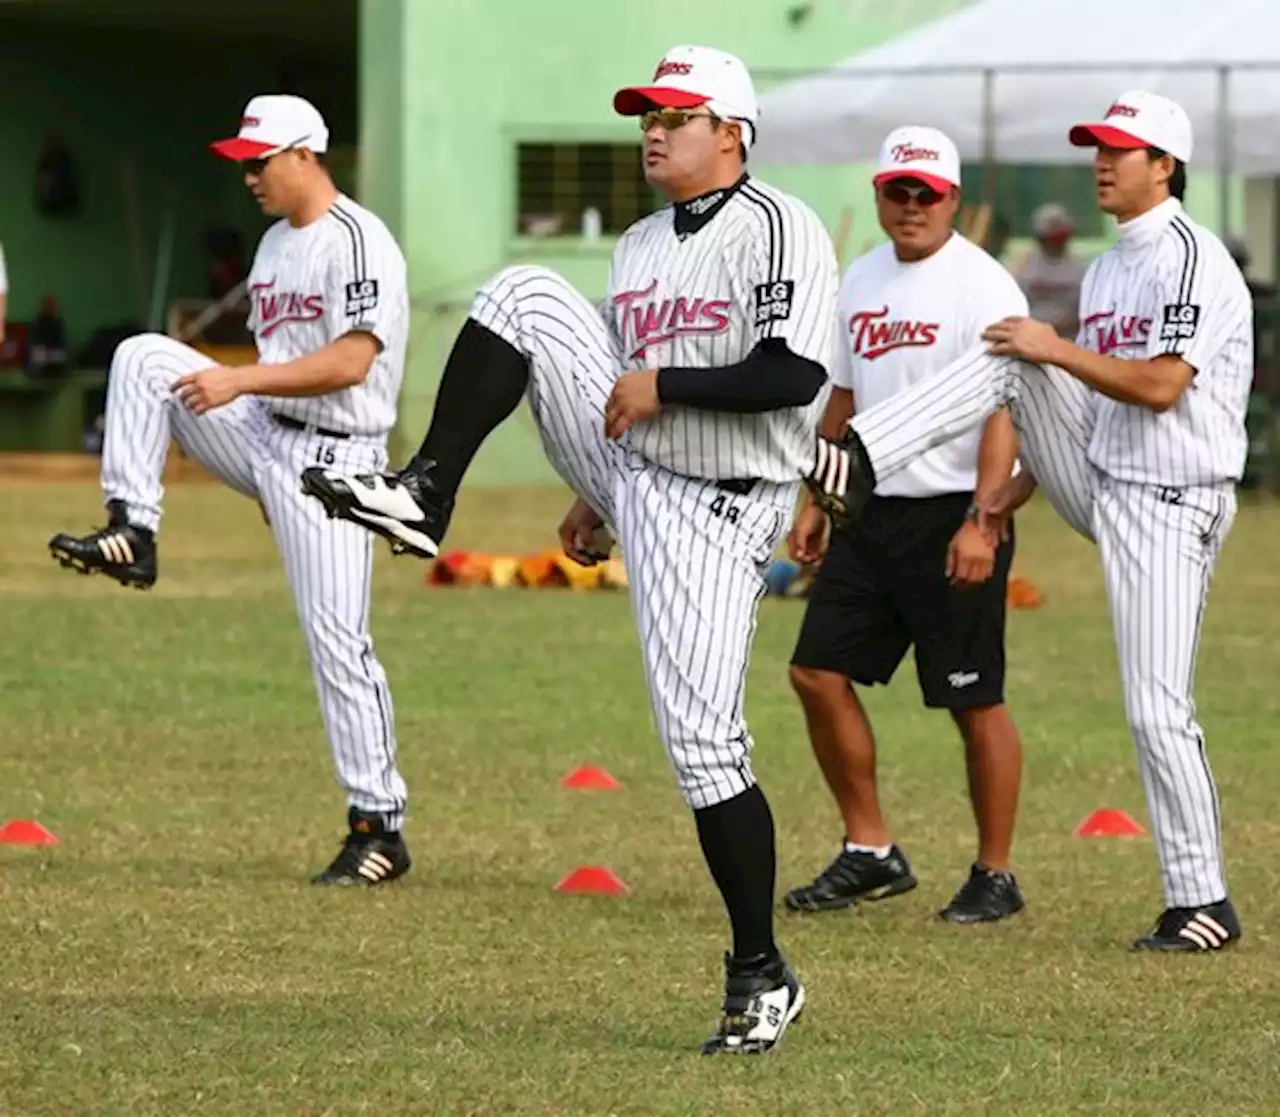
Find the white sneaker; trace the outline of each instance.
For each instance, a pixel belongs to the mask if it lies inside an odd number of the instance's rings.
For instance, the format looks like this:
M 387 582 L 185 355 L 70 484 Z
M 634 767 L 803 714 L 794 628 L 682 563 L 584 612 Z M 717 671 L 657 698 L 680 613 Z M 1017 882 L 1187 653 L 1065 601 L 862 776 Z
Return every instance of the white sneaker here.
M 424 558 L 433 558 L 438 554 L 452 509 L 452 500 L 442 498 L 432 489 L 429 477 L 410 470 L 381 474 L 347 474 L 319 467 L 310 467 L 301 474 L 301 490 L 322 503 L 329 516 L 362 526 L 388 540 L 394 553 L 411 553 Z
M 739 961 L 725 954 L 726 977 L 725 996 L 721 1019 L 716 1034 L 704 1043 L 701 1050 L 704 1055 L 723 1054 L 757 1054 L 770 1050 L 780 1041 L 788 1026 L 800 1017 L 805 1003 L 805 990 L 781 955 L 767 961 L 763 957 Z

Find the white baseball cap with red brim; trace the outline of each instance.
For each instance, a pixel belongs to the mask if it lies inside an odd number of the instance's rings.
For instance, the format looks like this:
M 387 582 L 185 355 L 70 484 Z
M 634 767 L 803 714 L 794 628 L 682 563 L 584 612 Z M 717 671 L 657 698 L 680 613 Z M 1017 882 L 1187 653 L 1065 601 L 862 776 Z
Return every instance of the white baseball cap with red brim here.
M 935 128 L 911 125 L 898 128 L 891 132 L 882 143 L 873 180 L 875 187 L 895 179 L 916 179 L 940 193 L 946 193 L 952 188 L 959 188 L 961 184 L 960 158 L 956 146 L 946 134 Z
M 1101 122 L 1076 124 L 1069 132 L 1069 140 L 1074 146 L 1089 147 L 1105 146 L 1118 149 L 1132 149 L 1154 147 L 1166 152 L 1185 164 L 1190 162 L 1193 145 L 1191 122 L 1182 107 L 1170 99 L 1147 91 L 1132 90 L 1124 92 L 1112 102 Z
M 306 148 L 317 153 L 326 152 L 329 136 L 327 125 L 319 111 L 304 98 L 288 94 L 256 95 L 246 105 L 241 118 L 239 133 L 234 137 L 214 142 L 210 146 L 212 151 L 223 158 L 236 161 L 266 158 L 292 148 Z
M 750 124 L 750 135 L 744 134 L 743 141 L 748 145 L 753 140 L 759 114 L 757 97 L 752 80 L 744 63 L 735 56 L 714 48 L 682 44 L 668 51 L 658 65 L 651 84 L 623 88 L 616 93 L 613 102 L 616 113 L 626 116 L 637 116 L 656 108 L 691 108 L 702 105 L 721 119 Z

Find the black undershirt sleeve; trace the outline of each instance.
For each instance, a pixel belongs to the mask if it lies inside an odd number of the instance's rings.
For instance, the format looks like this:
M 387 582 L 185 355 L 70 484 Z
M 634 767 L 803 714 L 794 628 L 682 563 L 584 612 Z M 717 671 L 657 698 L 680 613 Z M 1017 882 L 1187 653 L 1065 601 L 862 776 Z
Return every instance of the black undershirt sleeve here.
M 663 404 L 677 404 L 698 409 L 742 413 L 757 413 L 808 405 L 817 396 L 828 376 L 817 362 L 795 354 L 780 337 L 760 340 L 743 361 L 731 365 L 706 368 L 669 367 L 658 369 L 657 388 L 659 399 Z

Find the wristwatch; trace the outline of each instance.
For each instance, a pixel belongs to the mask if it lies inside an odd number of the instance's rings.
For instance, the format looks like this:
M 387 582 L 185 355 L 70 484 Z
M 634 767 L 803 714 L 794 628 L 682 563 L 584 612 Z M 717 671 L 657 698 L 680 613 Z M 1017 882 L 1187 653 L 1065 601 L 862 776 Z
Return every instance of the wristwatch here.
M 966 522 L 972 522 L 977 523 L 981 514 L 981 510 L 977 502 L 971 502 L 966 510 L 964 518 Z

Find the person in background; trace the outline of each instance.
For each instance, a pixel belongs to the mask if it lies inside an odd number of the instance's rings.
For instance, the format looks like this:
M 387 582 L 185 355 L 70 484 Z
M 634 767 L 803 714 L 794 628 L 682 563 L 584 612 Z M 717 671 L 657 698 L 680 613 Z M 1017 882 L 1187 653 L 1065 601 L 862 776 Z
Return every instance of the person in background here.
M 2 346 L 5 338 L 5 326 L 7 315 L 7 296 L 8 288 L 3 246 L 0 244 L 0 346 Z
M 1029 303 L 1031 317 L 1051 324 L 1060 336 L 1074 341 L 1078 331 L 1078 305 L 1087 263 L 1070 252 L 1070 242 L 1075 230 L 1070 214 L 1063 205 L 1048 202 L 1033 212 L 1031 224 L 1036 245 L 1016 268 L 1014 274 Z

